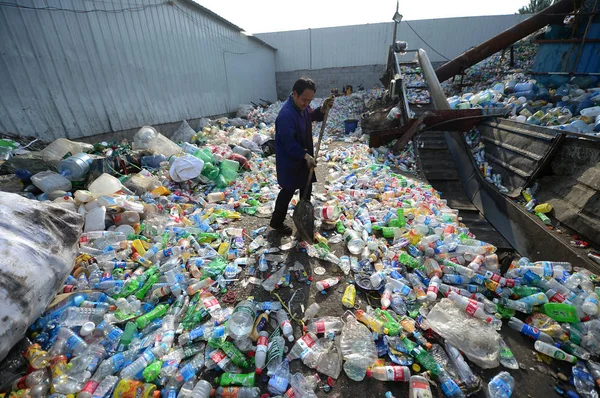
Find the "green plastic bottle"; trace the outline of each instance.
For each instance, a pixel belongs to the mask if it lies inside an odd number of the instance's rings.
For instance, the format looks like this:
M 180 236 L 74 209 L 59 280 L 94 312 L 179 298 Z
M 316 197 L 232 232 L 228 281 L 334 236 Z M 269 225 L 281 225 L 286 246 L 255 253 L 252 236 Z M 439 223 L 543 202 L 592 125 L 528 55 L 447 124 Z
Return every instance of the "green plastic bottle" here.
M 155 360 L 143 370 L 142 375 L 147 383 L 149 383 L 155 380 L 158 376 L 162 367 L 163 362 L 160 360 Z
M 140 290 L 137 291 L 135 295 L 139 300 L 142 300 L 146 295 L 153 285 L 158 282 L 159 276 L 156 274 L 152 274 L 146 281 Z
M 542 292 L 540 288 L 528 286 L 514 286 L 512 289 L 513 294 L 520 298 L 529 296 Z
M 166 314 L 169 305 L 163 304 L 158 304 L 154 309 L 147 313 L 137 318 L 136 323 L 138 329 L 142 329 L 155 319 L 162 317 Z
M 390 336 L 395 336 L 400 334 L 402 330 L 401 326 L 392 316 L 389 312 L 380 309 L 376 309 L 376 314 L 379 319 L 384 322 L 384 327 L 388 329 Z
M 409 351 L 410 355 L 414 357 L 417 361 L 433 374 L 437 376 L 438 372 L 438 364 L 436 360 L 424 349 L 420 346 L 410 340 L 405 334 L 401 334 L 400 337 Z
M 414 258 L 413 257 L 406 253 L 402 252 L 403 253 L 400 253 L 398 261 L 403 264 L 411 268 L 416 268 L 420 266 L 420 265 L 419 261 Z
M 403 208 L 397 208 L 396 213 L 397 211 L 397 219 L 398 223 L 394 226 L 400 227 L 404 227 L 406 225 L 406 221 Z
M 248 368 L 249 364 L 245 355 L 230 342 L 223 339 L 209 339 L 209 345 L 214 348 L 220 348 L 230 359 L 236 366 L 244 368 Z
M 546 303 L 541 307 L 543 313 L 544 313 L 553 319 L 559 322 L 575 323 L 579 322 L 579 317 L 578 319 L 576 308 L 570 304 L 560 303 Z
M 215 379 L 215 382 L 221 386 L 232 386 L 253 387 L 255 383 L 255 372 L 244 374 L 224 373 Z
M 130 321 L 126 324 L 124 332 L 121 337 L 119 343 L 118 347 L 118 351 L 121 352 L 126 351 L 129 346 L 137 329 L 136 323 L 132 321 Z

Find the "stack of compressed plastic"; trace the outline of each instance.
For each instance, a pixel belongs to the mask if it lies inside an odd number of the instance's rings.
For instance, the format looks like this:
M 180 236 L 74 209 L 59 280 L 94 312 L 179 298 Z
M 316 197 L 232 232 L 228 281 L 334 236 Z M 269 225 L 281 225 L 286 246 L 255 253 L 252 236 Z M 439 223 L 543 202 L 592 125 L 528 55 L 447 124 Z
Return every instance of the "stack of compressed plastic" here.
M 204 128 L 194 139 L 200 146 L 184 142 L 178 149 L 167 143 L 173 154 L 142 170 L 119 178 L 106 174 L 91 178 L 86 190 L 67 187 L 71 180 L 58 172 L 46 185 L 30 177 L 48 192 L 40 200 L 53 200 L 75 208 L 87 218 L 74 269 L 62 290 L 69 295 L 48 309 L 30 328 L 24 357 L 29 367 L 14 359 L 9 389 L 17 396 L 45 396 L 51 393 L 84 397 L 176 396 L 208 397 L 213 389 L 216 397 L 257 397 L 261 394 L 313 397 L 323 375 L 334 379 L 343 376 L 358 381 L 369 379 L 410 383 L 411 391 L 429 392 L 429 379 L 435 378 L 445 396 L 460 397 L 482 388 L 482 380 L 470 367 L 494 368 L 500 365 L 518 373 L 519 364 L 498 331 L 503 323 L 535 339 L 535 351 L 568 362 L 581 361 L 573 367 L 574 388 L 581 394 L 592 394 L 600 369 L 594 360 L 599 355 L 597 276 L 563 262 L 515 260 L 502 276 L 495 246 L 477 239 L 433 188 L 407 173 L 417 171 L 412 145 L 395 155 L 386 147 L 371 149 L 358 142 L 350 146 L 332 142 L 320 155 L 319 168 L 329 168 L 323 182 L 326 193 L 315 193 L 316 242 L 289 241 L 273 244 L 264 226 L 251 230 L 243 224 L 260 216 L 269 217 L 277 194 L 273 157 L 262 157 L 259 141 L 273 136 L 270 128 L 224 128 L 215 124 Z M 233 294 L 239 286 L 253 289 L 253 293 L 291 293 L 292 275 L 305 286 L 314 278 L 309 290 L 329 301 L 340 288 L 344 293 L 337 313 L 321 302 L 295 311 L 293 301 L 261 300 Z M 518 387 L 509 373 L 501 372 L 486 386 L 491 396 L 509 396 Z M 89 173 L 84 156 L 69 162 L 70 175 Z M 348 115 L 335 116 L 338 110 L 353 111 L 351 98 L 333 108 L 332 120 L 341 120 Z M 381 301 L 361 306 L 363 299 L 378 292 Z M 290 366 L 295 360 L 304 363 L 303 372 L 292 374 Z M 346 309 L 352 310 L 342 319 L 339 315 Z M 157 136 L 148 133 L 150 145 Z

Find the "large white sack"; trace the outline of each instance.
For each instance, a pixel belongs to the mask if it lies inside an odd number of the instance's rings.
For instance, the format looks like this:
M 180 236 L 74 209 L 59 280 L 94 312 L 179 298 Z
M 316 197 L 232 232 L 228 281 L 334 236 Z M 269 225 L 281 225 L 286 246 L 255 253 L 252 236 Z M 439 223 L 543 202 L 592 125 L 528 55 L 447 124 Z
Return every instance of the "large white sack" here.
M 10 349 L 24 336 L 26 330 L 42 313 L 58 292 L 72 269 L 77 253 L 77 243 L 83 227 L 83 217 L 77 213 L 53 204 L 28 199 L 15 194 L 0 192 L 0 361 L 5 358 Z

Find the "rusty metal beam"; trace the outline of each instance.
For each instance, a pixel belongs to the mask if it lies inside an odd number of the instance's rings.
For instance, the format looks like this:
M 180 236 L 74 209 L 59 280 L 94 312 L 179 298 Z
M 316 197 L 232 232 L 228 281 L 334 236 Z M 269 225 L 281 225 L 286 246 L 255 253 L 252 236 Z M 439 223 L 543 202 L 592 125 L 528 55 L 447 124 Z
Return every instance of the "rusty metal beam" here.
M 456 75 L 459 75 L 462 71 L 501 50 L 511 45 L 526 36 L 549 24 L 558 23 L 564 19 L 563 13 L 568 13 L 575 9 L 581 2 L 581 0 L 562 0 L 503 32 L 481 44 L 468 50 L 454 59 L 444 64 L 435 71 L 440 83 Z
M 443 128 L 444 131 L 457 131 L 461 132 L 468 131 L 483 119 L 496 116 L 501 116 L 505 111 L 499 108 L 495 113 L 493 110 L 477 109 L 467 109 L 463 110 L 431 110 L 426 112 L 417 119 L 410 119 L 407 124 L 393 129 L 370 132 L 369 147 L 378 147 L 390 143 L 395 139 L 399 139 L 406 144 L 419 129 L 422 124 L 425 127 L 420 130 L 429 130 L 433 128 Z M 398 148 L 403 148 L 403 145 Z

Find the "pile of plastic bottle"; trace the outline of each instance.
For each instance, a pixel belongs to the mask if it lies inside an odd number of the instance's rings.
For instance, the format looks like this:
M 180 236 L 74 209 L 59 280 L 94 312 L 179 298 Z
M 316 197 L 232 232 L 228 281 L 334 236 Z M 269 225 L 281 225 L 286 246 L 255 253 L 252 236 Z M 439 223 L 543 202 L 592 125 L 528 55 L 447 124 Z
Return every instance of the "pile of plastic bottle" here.
M 369 379 L 409 383 L 410 397 L 428 396 L 433 379 L 447 397 L 463 397 L 485 388 L 492 397 L 509 397 L 517 387 L 511 373 L 504 371 L 488 381 L 477 376 L 468 362 L 487 368 L 502 366 L 517 373 L 520 365 L 497 330 L 504 324 L 534 339 L 536 352 L 573 364 L 573 385 L 561 385 L 585 396 L 595 396 L 595 383 L 600 382 L 600 365 L 591 360 L 600 354 L 597 276 L 561 262 L 515 260 L 503 276 L 495 247 L 477 239 L 460 221 L 460 217 L 430 185 L 401 173 L 417 171 L 411 145 L 398 155 L 385 148 L 370 149 L 364 144 L 332 145 L 322 150 L 318 167 L 328 167 L 324 193 L 315 193 L 316 242 L 287 241 L 279 246 L 270 245 L 264 226 L 250 232 L 233 224 L 247 217 L 271 214 L 277 191 L 273 157 L 262 157 L 261 145 L 272 136 L 272 129 L 206 127 L 190 142 L 177 146 L 151 128 L 143 127 L 135 138 L 133 148 L 153 149 L 157 158 L 142 159 L 142 171 L 119 178 L 105 173 L 71 194 L 72 184 L 90 172 L 85 153 L 66 158 L 52 176 L 24 176 L 45 193 L 37 198 L 75 207 L 86 219 L 75 266 L 62 291 L 70 295 L 46 311 L 27 332 L 31 343 L 23 355 L 28 365 L 27 372 L 13 381 L 11 397 L 31 396 L 128 397 L 259 397 L 264 391 L 274 396 L 315 397 L 317 388 L 328 392 L 342 371 L 354 382 Z M 340 304 L 348 310 L 344 317 L 328 315 L 314 302 L 298 318 L 281 300 L 259 301 L 249 297 L 231 297 L 231 286 L 254 284 L 268 292 L 289 287 L 292 275 L 326 297 L 334 285 L 345 289 Z M 284 262 L 288 251 L 297 249 L 318 260 L 326 274 L 311 268 L 307 258 L 291 265 Z M 380 296 L 378 308 L 358 305 L 364 295 Z M 301 361 L 312 373 L 290 373 L 291 361 Z M 456 336 L 471 328 L 477 347 Z M 335 115 L 344 101 L 336 101 L 331 120 L 342 120 L 347 114 Z
M 469 93 L 448 98 L 448 103 L 452 109 L 486 108 L 500 107 L 509 109 L 509 118 L 518 122 L 549 127 L 569 132 L 587 134 L 597 136 L 600 131 L 600 88 L 594 87 L 584 90 L 573 84 L 564 84 L 555 89 L 548 89 L 533 81 L 517 83 L 514 78 L 501 83 L 497 83 L 491 88 L 475 94 Z
M 442 87 L 448 95 L 459 95 L 465 92 L 475 92 L 482 91 L 492 86 L 494 82 L 503 81 L 513 77 L 517 78 L 520 81 L 526 81 L 532 78 L 529 74 L 533 67 L 535 61 L 538 45 L 527 39 L 518 42 L 513 45 L 513 66 L 510 65 L 510 48 L 498 52 L 465 70 L 464 76 L 462 79 L 463 84 L 470 84 L 460 88 L 457 84 L 458 78 L 453 81 L 449 81 L 442 82 Z

